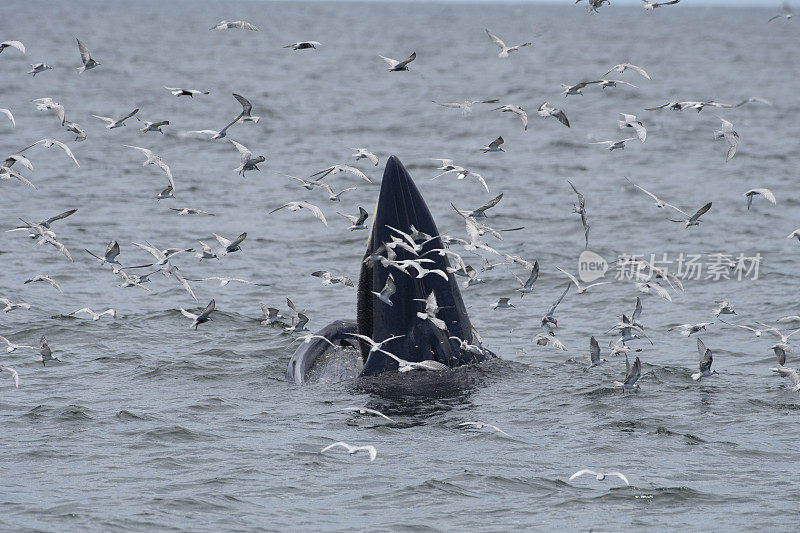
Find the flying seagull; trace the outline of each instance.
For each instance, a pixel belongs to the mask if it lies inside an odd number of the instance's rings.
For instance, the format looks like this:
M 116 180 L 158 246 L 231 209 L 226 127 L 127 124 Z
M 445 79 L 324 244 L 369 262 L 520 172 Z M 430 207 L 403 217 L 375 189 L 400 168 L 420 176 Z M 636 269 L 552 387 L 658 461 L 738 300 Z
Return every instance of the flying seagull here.
M 493 109 L 494 110 L 500 110 L 503 112 L 511 112 L 517 115 L 523 124 L 524 130 L 527 130 L 528 124 L 528 120 L 527 113 L 520 107 L 516 105 L 509 104 Z
M 622 73 L 626 70 L 631 70 L 639 74 L 648 80 L 652 79 L 650 77 L 644 69 L 638 66 L 628 63 L 623 63 L 614 66 L 602 76 L 606 76 L 612 72 Z
M 22 42 L 14 40 L 10 40 L 8 41 L 0 42 L 0 53 L 2 53 L 6 48 L 10 47 L 14 48 L 18 50 L 24 54 L 27 53 L 25 47 Z
M 215 301 L 213 298 L 209 303 L 199 315 L 191 313 L 187 311 L 180 307 L 180 312 L 185 316 L 194 321 L 190 327 L 194 327 L 195 331 L 200 324 L 211 321 L 210 315 L 215 309 Z
M 709 211 L 712 205 L 712 202 L 709 202 L 703 206 L 694 214 L 690 216 L 685 212 L 681 211 L 680 212 L 690 218 L 687 219 L 679 219 L 681 220 L 668 219 L 671 221 L 685 224 L 684 228 L 687 229 L 692 226 L 698 226 L 701 221 L 700 217 L 708 211 Z
M 351 445 L 345 442 L 340 441 L 327 446 L 321 450 L 321 454 L 328 450 L 335 447 L 341 447 L 345 448 L 350 455 L 354 454 L 359 451 L 365 451 L 369 453 L 370 461 L 374 461 L 377 455 L 377 452 L 375 447 L 371 445 L 361 446 L 357 446 Z
M 580 476 L 587 474 L 595 476 L 598 481 L 603 481 L 606 477 L 611 476 L 615 476 L 621 479 L 625 484 L 629 486 L 629 482 L 627 478 L 622 473 L 618 472 L 608 472 L 602 473 L 598 472 L 588 469 L 583 469 L 573 474 L 569 479 L 569 482 Z
M 747 209 L 749 210 L 751 206 L 754 196 L 759 195 L 763 196 L 765 199 L 774 205 L 776 204 L 776 200 L 774 195 L 769 189 L 763 188 L 756 188 L 748 190 L 744 195 L 747 197 Z
M 170 87 L 164 86 L 164 88 L 168 90 L 175 96 L 188 96 L 193 98 L 194 95 L 207 95 L 211 93 L 208 91 L 204 91 L 193 89 L 186 89 L 178 87 Z
M 328 226 L 327 221 L 321 209 L 315 205 L 309 203 L 305 201 L 292 201 L 294 202 L 289 202 L 278 207 L 269 212 L 270 214 L 282 209 L 287 208 L 292 211 L 298 211 L 304 208 L 308 210 L 327 227 Z
M 717 373 L 716 370 L 712 370 L 711 367 L 713 360 L 711 349 L 707 349 L 703 342 L 700 338 L 697 338 L 697 348 L 700 355 L 700 363 L 699 368 L 700 372 L 691 375 L 691 378 L 696 381 L 700 381 L 703 377 L 707 377 Z
M 258 31 L 258 28 L 251 24 L 247 22 L 242 20 L 234 21 L 230 22 L 225 20 L 222 20 L 214 26 L 209 29 L 211 30 L 232 29 L 230 28 L 257 31 Z
M 406 59 L 402 61 L 398 61 L 394 59 L 379 55 L 379 57 L 389 64 L 389 71 L 408 71 L 408 64 L 416 59 L 416 52 L 412 52 L 412 54 Z
M 549 105 L 548 102 L 544 102 L 539 108 L 537 112 L 539 116 L 545 118 L 550 117 L 554 117 L 560 122 L 564 125 L 569 128 L 570 126 L 569 120 L 563 110 L 555 108 Z
M 532 43 L 528 42 L 518 45 L 508 47 L 505 42 L 495 35 L 491 33 L 486 28 L 485 31 L 488 36 L 501 50 L 498 55 L 499 58 L 506 58 L 509 56 L 509 52 L 516 51 L 523 47 L 527 46 L 531 46 Z
M 101 64 L 92 58 L 89 51 L 80 40 L 76 38 L 77 44 L 79 48 L 81 59 L 83 66 L 77 68 L 78 72 L 82 73 L 87 70 L 95 68 Z
M 300 41 L 295 43 L 283 46 L 283 48 L 292 48 L 293 50 L 312 49 L 316 49 L 317 46 L 321 46 L 321 43 L 316 41 Z
M 101 120 L 108 124 L 104 127 L 107 129 L 112 129 L 117 128 L 122 126 L 126 126 L 125 121 L 135 115 L 140 110 L 137 108 L 132 111 L 132 112 L 125 116 L 121 118 L 117 119 L 109 118 L 111 117 L 100 116 L 92 114 L 91 116 Z

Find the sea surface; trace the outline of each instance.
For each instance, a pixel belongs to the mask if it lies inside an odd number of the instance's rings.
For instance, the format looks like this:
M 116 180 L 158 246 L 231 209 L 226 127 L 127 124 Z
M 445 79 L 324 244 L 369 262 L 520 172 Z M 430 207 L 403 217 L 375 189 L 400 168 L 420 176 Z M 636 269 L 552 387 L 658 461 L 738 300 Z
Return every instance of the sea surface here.
M 0 232 L 0 295 L 33 307 L 0 314 L 0 334 L 19 344 L 37 344 L 44 334 L 59 362 L 42 367 L 37 350 L 19 349 L 0 358 L 20 373 L 19 389 L 0 372 L 0 529 L 7 531 L 237 531 L 796 530 L 800 497 L 799 394 L 773 372 L 775 336 L 727 326 L 712 314 L 716 300 L 729 300 L 738 312 L 721 318 L 742 325 L 798 314 L 800 242 L 785 237 L 800 226 L 798 183 L 800 28 L 795 20 L 767 23 L 779 2 L 758 9 L 700 8 L 688 1 L 647 13 L 638 7 L 604 6 L 593 16 L 582 6 L 324 3 L 5 0 L 1 7 L 0 40 L 22 40 L 28 54 L 8 48 L 0 56 L 0 107 L 12 109 L 17 126 L 0 116 L 0 154 L 10 154 L 45 136 L 67 142 L 81 165 L 77 168 L 57 147 L 28 149 L 34 171 L 15 166 L 38 187 L 0 181 L 0 229 L 78 208 L 76 214 L 51 226 L 75 262 L 17 232 Z M 463 220 L 450 207 L 473 208 L 504 192 L 486 223 L 498 228 L 525 227 L 488 244 L 542 265 L 534 293 L 521 298 L 514 292 L 523 268 L 502 266 L 480 274 L 485 282 L 462 291 L 472 321 L 500 360 L 455 372 L 461 385 L 416 395 L 367 392 L 350 384 L 295 386 L 284 379 L 295 336 L 260 324 L 262 302 L 287 312 L 286 297 L 308 313 L 312 332 L 339 318 L 355 318 L 355 288 L 323 285 L 309 273 L 322 268 L 357 279 L 367 231 L 347 231 L 348 221 L 336 214 L 374 208 L 385 159 L 394 153 L 409 169 L 443 233 L 465 237 Z M 148 263 L 149 256 L 131 242 L 186 248 L 245 232 L 243 251 L 200 262 L 188 252 L 172 260 L 185 277 L 234 276 L 270 286 L 191 281 L 197 303 L 172 279 L 155 274 L 145 290 L 119 287 L 120 279 L 82 250 L 101 254 L 111 239 L 119 241 L 123 265 Z M 585 241 L 568 178 L 586 198 L 590 249 L 608 261 L 607 284 L 566 297 L 555 313 L 566 352 L 534 344 L 541 318 L 568 282 L 557 266 L 574 273 Z M 614 261 L 623 254 L 656 255 L 674 273 L 691 254 L 704 269 L 683 277 L 684 291 L 669 289 L 672 302 L 639 292 Z M 643 299 L 642 323 L 653 342 L 631 341 L 643 366 L 640 391 L 625 394 L 611 384 L 625 376 L 625 358 L 607 353 L 621 314 L 631 315 L 637 295 Z M 355 185 L 335 204 L 319 188 L 309 192 L 282 174 L 305 177 L 332 164 L 354 164 L 376 182 L 374 186 L 346 173 L 325 178 L 336 190 Z M 646 68 L 651 82 L 631 71 L 608 75 L 635 85 L 604 89 L 593 86 L 565 100 L 559 84 L 596 79 L 614 65 L 628 61 Z M 743 279 L 707 279 L 713 253 L 762 258 L 757 272 L 744 270 Z M 695 341 L 667 328 L 696 322 L 715 322 L 698 335 L 712 351 L 717 375 L 694 382 L 699 360 Z M 631 137 L 615 124 L 620 112 L 636 114 L 648 129 L 648 139 L 611 152 L 589 142 Z M 701 226 L 684 229 L 624 177 L 691 213 L 712 200 Z M 531 123 L 525 132 L 516 116 L 476 103 L 470 117 L 432 102 L 493 99 L 524 107 Z M 231 126 L 226 139 L 213 141 L 186 131 L 221 128 L 241 111 L 231 92 L 247 96 L 261 121 Z M 673 100 L 703 100 L 735 104 L 755 95 L 773 103 L 697 111 L 643 111 Z M 154 200 L 167 179 L 138 152 L 122 145 L 146 146 L 162 157 L 174 174 L 177 199 Z M 163 133 L 139 133 L 136 119 L 110 131 L 91 114 L 120 117 L 137 108 L 144 121 L 170 120 Z M 36 111 L 32 98 L 52 97 L 89 136 L 79 144 L 52 113 Z M 449 158 L 485 177 L 490 194 L 476 180 L 439 177 L 433 158 Z M 731 121 L 739 135 L 739 151 L 725 164 L 726 143 L 714 140 L 717 114 Z M 243 179 L 233 171 L 240 159 L 231 138 L 268 159 Z M 295 199 L 322 206 L 328 228 L 306 212 L 268 211 Z M 375 445 L 378 459 L 341 451 L 319 452 L 334 441 Z M 195 311 L 216 300 L 214 320 L 194 330 L 178 308 Z M 535 115 L 544 100 L 566 111 L 572 128 Z M 485 28 L 512 44 L 534 42 L 502 61 Z M 593 334 L 610 362 L 589 370 L 584 359 Z M 580 468 L 623 471 L 631 486 L 615 478 L 568 477 Z M 78 36 L 102 66 L 79 75 Z M 220 19 L 251 21 L 260 31 L 209 31 Z M 418 53 L 408 72 L 389 72 L 378 54 L 401 59 Z M 757 196 L 748 212 L 744 193 L 755 186 L 773 190 L 777 206 Z M 379 409 L 395 422 L 339 411 L 352 405 Z M 68 315 L 86 307 L 118 310 L 117 319 Z M 367 147 L 381 158 L 378 167 L 351 157 L 353 147 Z M 176 98 L 162 86 L 196 88 L 211 94 Z M 64 291 L 24 281 L 37 274 L 50 274 Z M 281 47 L 304 39 L 324 43 L 316 50 L 293 51 Z M 478 149 L 501 134 L 506 152 L 483 154 Z M 473 420 L 494 424 L 508 434 L 458 427 Z M 180 216 L 169 207 L 201 208 L 217 216 Z M 490 303 L 511 296 L 516 309 L 491 310 Z M 32 78 L 25 71 L 39 61 L 54 68 Z M 467 262 L 479 269 L 482 260 L 466 253 Z

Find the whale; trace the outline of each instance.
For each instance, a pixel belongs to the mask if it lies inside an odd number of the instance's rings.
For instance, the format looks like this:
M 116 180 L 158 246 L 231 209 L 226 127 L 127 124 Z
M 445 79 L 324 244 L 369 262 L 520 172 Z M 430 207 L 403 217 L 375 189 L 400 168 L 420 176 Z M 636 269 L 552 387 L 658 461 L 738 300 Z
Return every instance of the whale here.
M 388 342 L 383 348 L 402 359 L 411 362 L 434 361 L 450 368 L 479 363 L 497 356 L 486 348 L 475 349 L 475 334 L 448 258 L 432 250 L 445 248 L 432 215 L 409 173 L 395 155 L 387 160 L 359 277 L 355 320 L 338 320 L 315 332 L 320 338 L 312 338 L 300 345 L 290 359 L 286 374 L 287 380 L 298 384 L 314 382 L 341 382 L 399 371 L 398 361 L 380 351 L 370 350 L 370 344 L 352 335 L 356 333 L 380 342 L 393 336 L 402 336 Z M 379 254 L 386 256 L 385 245 L 402 236 L 396 230 L 410 234 L 418 248 L 417 252 L 397 246 L 392 247 L 398 261 L 426 258 L 425 270 L 438 270 L 445 274 L 428 273 L 422 276 L 413 267 L 403 271 L 386 262 L 366 260 Z M 425 319 L 425 300 L 431 293 L 435 294 L 439 309 L 435 314 L 436 321 Z M 391 274 L 397 291 L 390 297 L 391 305 L 377 297 Z M 439 374 L 432 371 L 414 370 L 410 374 Z M 463 348 L 464 344 L 474 346 L 471 350 Z

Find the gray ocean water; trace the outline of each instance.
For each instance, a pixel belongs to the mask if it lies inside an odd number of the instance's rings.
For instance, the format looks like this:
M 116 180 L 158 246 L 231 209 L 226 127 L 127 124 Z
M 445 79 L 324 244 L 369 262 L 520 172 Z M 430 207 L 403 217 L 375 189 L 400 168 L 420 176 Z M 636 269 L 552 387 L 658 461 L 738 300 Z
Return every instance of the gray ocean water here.
M 0 40 L 22 40 L 28 55 L 9 48 L 0 55 L 0 106 L 13 110 L 16 128 L 0 115 L 0 153 L 9 154 L 45 136 L 68 142 L 80 164 L 79 169 L 56 148 L 28 150 L 36 191 L 13 180 L 0 183 L 2 229 L 78 207 L 77 214 L 52 226 L 76 261 L 17 233 L 0 233 L 0 295 L 33 307 L 0 314 L 0 334 L 17 343 L 36 344 L 43 333 L 61 362 L 43 368 L 35 351 L 21 349 L 0 358 L 20 373 L 20 388 L 0 373 L 0 528 L 9 531 L 289 530 L 480 531 L 536 530 L 794 530 L 800 498 L 796 428 L 800 396 L 771 371 L 775 338 L 725 326 L 711 314 L 715 300 L 731 300 L 743 325 L 798 313 L 798 242 L 784 237 L 800 225 L 797 194 L 798 146 L 798 25 L 766 21 L 777 9 L 698 8 L 688 1 L 647 14 L 637 7 L 604 6 L 595 16 L 579 6 L 498 5 L 221 2 L 54 2 L 6 0 L 1 7 Z M 353 164 L 379 183 L 386 157 L 397 155 L 412 173 L 442 232 L 463 237 L 463 221 L 448 204 L 470 209 L 503 192 L 488 222 L 497 228 L 526 227 L 489 244 L 540 263 L 542 272 L 532 295 L 516 297 L 518 267 L 498 267 L 481 275 L 487 282 L 462 291 L 473 323 L 502 360 L 461 372 L 469 385 L 416 398 L 368 393 L 349 386 L 293 386 L 283 379 L 293 336 L 260 324 L 260 302 L 286 310 L 286 296 L 308 312 L 311 330 L 355 314 L 355 289 L 323 285 L 308 273 L 323 268 L 357 278 L 367 232 L 351 232 L 340 215 L 373 208 L 379 188 L 342 173 L 326 179 L 337 189 L 356 185 L 335 205 L 319 190 L 307 191 L 280 173 L 304 177 L 335 163 Z M 758 279 L 684 279 L 685 292 L 670 290 L 673 302 L 638 292 L 631 281 L 616 280 L 612 263 L 604 286 L 566 297 L 557 312 L 565 353 L 531 343 L 542 317 L 567 281 L 555 266 L 574 272 L 585 241 L 567 178 L 584 194 L 591 229 L 589 248 L 611 262 L 622 254 L 667 255 L 675 272 L 680 254 L 761 255 Z M 173 260 L 186 277 L 233 276 L 271 285 L 193 283 L 197 303 L 173 280 L 154 275 L 148 291 L 119 287 L 120 280 L 81 249 L 101 253 L 110 239 L 119 240 L 123 265 L 148 262 L 131 241 L 184 248 L 247 231 L 243 252 L 200 263 L 188 253 Z M 643 322 L 654 343 L 633 341 L 644 366 L 640 392 L 622 394 L 610 384 L 625 377 L 624 358 L 608 356 L 609 328 L 632 309 L 637 294 L 644 300 Z M 239 112 L 233 91 L 250 98 L 261 122 L 233 126 L 227 136 L 268 157 L 260 171 L 237 177 L 238 154 L 230 143 L 184 134 L 189 130 L 222 128 Z M 639 87 L 585 88 L 583 96 L 561 97 L 559 85 L 594 78 L 626 60 L 646 68 L 652 82 L 629 71 L 615 76 Z M 624 180 L 625 176 L 687 211 L 714 202 L 700 226 L 685 230 Z M 695 340 L 666 330 L 677 323 L 714 322 L 700 337 L 713 352 L 718 375 L 694 383 L 698 362 Z M 619 112 L 636 113 L 648 129 L 648 141 L 611 152 L 587 143 L 631 136 L 616 127 Z M 643 112 L 674 99 L 736 103 L 752 95 L 774 102 L 725 110 Z M 528 130 L 512 115 L 478 104 L 470 117 L 432 103 L 488 98 L 522 106 L 530 115 Z M 144 120 L 171 120 L 164 134 L 140 134 L 134 119 L 126 127 L 107 131 L 91 114 L 119 117 L 136 108 Z M 30 99 L 51 96 L 87 131 L 88 140 L 77 144 L 51 113 L 37 112 Z M 153 197 L 167 184 L 162 173 L 124 143 L 151 148 L 171 166 L 178 199 L 157 202 Z M 449 158 L 485 176 L 491 195 L 474 181 L 435 176 L 435 157 Z M 740 136 L 739 152 L 727 165 L 715 113 L 732 120 Z M 304 199 L 323 207 L 328 228 L 306 213 L 267 212 L 287 201 Z M 632 486 L 584 477 L 568 483 L 571 473 L 585 467 L 625 472 Z M 338 440 L 377 446 L 378 458 L 318 451 Z M 178 308 L 196 309 L 216 299 L 215 320 L 193 331 Z M 529 39 L 534 45 L 499 60 L 484 27 L 514 45 Z M 597 337 L 610 363 L 589 371 L 584 360 L 591 334 Z M 565 109 L 573 127 L 535 116 L 544 100 Z M 103 65 L 78 76 L 77 36 Z M 68 313 L 83 307 L 118 310 L 117 320 L 73 318 Z M 390 415 L 395 423 L 338 412 L 347 406 L 369 406 Z M 403 59 L 416 50 L 410 72 L 390 73 L 377 54 Z M 250 21 L 261 31 L 208 31 L 220 19 Z M 743 194 L 755 186 L 773 190 L 777 206 L 758 198 L 748 212 Z M 458 423 L 477 420 L 497 425 L 511 436 L 460 429 Z M 380 166 L 352 161 L 350 148 L 364 146 L 379 154 Z M 174 98 L 163 85 L 209 90 L 208 96 Z M 64 290 L 22 282 L 36 274 L 50 274 Z M 280 46 L 300 40 L 321 41 L 320 49 L 293 52 Z M 478 148 L 502 134 L 505 153 L 481 154 Z M 179 216 L 168 207 L 204 208 L 217 216 Z M 492 311 L 488 306 L 500 296 L 513 296 L 516 309 Z M 25 73 L 30 62 L 55 67 L 33 78 Z

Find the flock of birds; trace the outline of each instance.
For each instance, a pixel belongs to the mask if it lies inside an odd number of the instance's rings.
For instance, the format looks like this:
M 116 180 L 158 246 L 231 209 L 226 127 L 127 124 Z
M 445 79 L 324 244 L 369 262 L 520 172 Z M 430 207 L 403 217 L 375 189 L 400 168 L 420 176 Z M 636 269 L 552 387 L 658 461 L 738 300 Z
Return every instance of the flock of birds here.
M 389 227 L 395 235 L 364 262 L 368 265 L 378 262 L 394 270 L 381 291 L 372 293 L 384 305 L 391 306 L 396 289 L 393 276 L 408 275 L 418 278 L 433 275 L 448 279 L 451 274 L 463 277 L 463 289 L 484 282 L 480 274 L 501 266 L 523 268 L 523 278 L 514 273 L 520 298 L 533 292 L 539 273 L 539 262 L 501 252 L 486 242 L 487 233 L 502 242 L 502 233 L 523 228 L 496 229 L 486 224 L 487 212 L 503 200 L 501 194 L 475 209 L 453 208 L 463 220 L 466 238 L 447 235 L 429 236 L 411 227 L 409 232 Z M 263 284 L 245 279 L 216 276 L 201 278 L 186 278 L 172 261 L 178 256 L 192 254 L 198 261 L 222 259 L 241 250 L 248 232 L 230 238 L 214 233 L 219 248 L 198 240 L 199 249 L 184 247 L 161 248 L 148 242 L 131 244 L 146 253 L 150 260 L 135 265 L 119 263 L 120 243 L 113 239 L 102 253 L 84 250 L 101 267 L 109 267 L 124 289 L 132 287 L 147 291 L 151 276 L 158 273 L 175 280 L 196 301 L 190 282 Z M 651 341 L 642 322 L 643 301 L 637 296 L 633 312 L 608 329 L 620 333 L 608 346 L 610 356 L 625 355 L 626 371 L 623 380 L 613 384 L 623 390 L 638 389 L 643 366 L 638 355 L 630 364 L 629 353 L 643 351 L 628 344 L 633 341 Z M 719 315 L 737 315 L 730 302 L 718 301 L 712 312 L 722 324 L 752 332 L 758 338 L 769 334 L 780 340 L 771 346 L 779 365 L 771 370 L 792 380 L 793 390 L 800 391 L 798 371 L 786 365 L 786 354 L 792 352 L 790 340 L 800 329 L 784 332 L 766 323 L 738 324 L 719 319 Z M 35 190 L 37 186 L 21 172 L 35 170 L 28 150 L 57 146 L 68 159 L 67 164 L 80 165 L 68 144 L 53 138 L 44 138 L 0 159 L 0 180 L 14 179 Z M 629 259 L 638 273 L 633 281 L 639 291 L 671 301 L 670 291 L 684 291 L 679 277 L 644 260 Z M 566 351 L 567 347 L 557 336 L 556 309 L 574 284 L 576 294 L 584 294 L 607 281 L 584 284 L 573 273 L 556 266 L 568 281 L 561 295 L 541 318 L 541 331 L 532 340 L 538 345 Z M 6 231 L 26 233 L 37 245 L 48 245 L 72 262 L 72 254 L 52 228 L 78 211 L 73 209 L 40 221 L 20 218 L 22 224 Z M 324 178 L 345 173 L 370 184 L 372 180 L 360 169 L 346 164 L 333 164 L 305 178 L 286 175 L 308 191 L 322 189 L 330 202 L 338 202 L 355 186 L 336 191 Z M 629 63 L 616 64 L 598 79 L 562 85 L 564 98 L 581 94 L 593 86 L 603 89 L 636 85 L 604 76 L 630 71 L 648 82 L 652 78 L 642 67 Z M 629 182 L 660 209 L 674 213 L 674 221 L 687 229 L 700 224 L 713 205 L 709 201 L 696 210 L 677 207 L 636 183 Z M 263 325 L 284 327 L 291 334 L 307 331 L 308 315 L 287 298 L 288 323 L 279 309 L 262 304 Z M 386 349 L 399 335 L 378 341 L 363 335 L 352 334 L 369 345 L 371 352 L 379 351 L 397 360 L 401 372 L 447 370 L 447 366 L 435 361 L 409 362 Z M 231 128 L 260 122 L 250 101 L 238 93 L 233 94 L 242 111 L 222 128 L 190 131 L 216 141 L 225 138 Z M 619 130 L 632 130 L 635 136 L 592 143 L 610 150 L 624 149 L 627 141 L 647 142 L 647 125 L 634 114 L 620 113 Z M 123 145 L 144 155 L 142 166 L 155 165 L 165 176 L 164 188 L 153 197 L 159 201 L 175 198 L 176 183 L 168 164 L 150 148 Z M 733 105 L 709 101 L 676 101 L 645 109 L 700 112 L 705 108 L 732 109 L 751 104 L 772 105 L 762 98 L 751 97 Z M 492 110 L 511 114 L 528 130 L 528 114 L 520 105 L 490 100 L 434 103 L 470 115 L 475 105 L 500 104 Z M 37 110 L 55 113 L 59 126 L 76 135 L 72 142 L 84 142 L 89 137 L 83 127 L 67 119 L 66 107 L 47 97 L 33 100 Z M 141 135 L 160 133 L 170 120 L 145 121 L 138 116 L 138 108 L 115 117 L 92 115 L 110 130 L 122 127 L 134 116 L 139 122 Z M 237 153 L 239 165 L 232 169 L 244 178 L 247 172 L 258 171 L 267 158 L 230 138 L 232 160 Z M 18 344 L 0 335 L 8 354 L 17 350 L 38 351 L 43 366 L 58 360 L 44 334 L 37 345 Z M 487 182 L 480 174 L 440 157 L 437 177 L 448 175 L 460 180 L 473 179 L 489 192 Z M 721 126 L 712 136 L 726 142 L 725 162 L 735 156 L 740 138 L 732 123 L 720 116 Z M 714 375 L 712 352 L 698 336 L 699 371 L 690 377 L 696 382 Z M 287 202 L 270 211 L 306 211 L 328 227 L 323 209 L 305 200 Z M 446 324 L 436 316 L 439 309 L 434 292 L 430 292 L 417 316 L 446 331 Z M 101 66 L 81 40 L 76 39 L 80 62 L 77 72 L 87 76 Z M 585 198 L 571 182 L 567 182 L 578 199 L 572 211 L 580 216 L 587 249 L 589 245 L 589 224 Z M 212 320 L 216 300 L 196 312 L 179 309 L 195 329 Z M 505 59 L 531 45 L 530 41 L 511 46 L 486 29 L 487 38 L 500 49 L 497 57 Z M 369 213 L 361 206 L 356 214 L 336 212 L 349 222 L 349 231 L 367 230 Z M 565 112 L 545 101 L 535 112 L 542 118 L 552 117 L 569 129 L 570 123 Z M 325 285 L 354 286 L 351 278 L 322 270 L 310 273 Z M 606 363 L 599 342 L 592 335 L 586 357 L 590 368 Z M 374 445 L 356 446 L 337 441 L 321 451 L 342 448 L 351 454 L 364 450 L 373 461 L 378 454 Z M 86 307 L 72 311 L 71 316 L 85 315 L 94 321 L 117 318 L 114 308 L 98 312 Z M 392 72 L 406 72 L 417 56 L 415 51 L 402 61 L 379 55 Z M 670 329 L 688 337 L 706 330 L 713 322 L 681 324 Z M 258 31 L 254 25 L 242 20 L 231 22 L 223 20 L 210 29 Z M 758 195 L 776 205 L 775 195 L 767 188 L 754 188 L 745 192 L 747 209 Z M 172 96 L 193 98 L 208 95 L 209 91 L 178 87 L 164 87 Z M 364 147 L 352 149 L 354 161 L 367 160 L 373 167 L 379 165 L 379 157 Z M 452 336 L 464 350 L 483 353 L 482 339 L 476 330 L 472 342 Z M 434 261 L 425 256 L 435 253 L 447 257 L 451 266 L 445 271 L 425 267 Z M 45 283 L 61 293 L 60 284 L 48 274 L 35 274 L 24 283 Z M 300 41 L 284 46 L 292 51 L 312 51 L 323 45 L 316 41 Z M 170 207 L 179 216 L 212 216 L 216 214 L 191 207 Z M 510 435 L 496 426 L 482 422 L 464 422 L 459 427 L 491 430 L 505 436 Z M 602 473 L 581 469 L 570 480 L 587 473 L 599 480 L 615 475 L 628 484 L 627 478 L 619 472 Z M 500 136 L 479 149 L 485 154 L 503 152 L 504 139 Z M 29 304 L 0 298 L 5 313 L 32 308 Z M 361 407 L 347 407 L 346 411 L 393 420 L 381 412 Z M 24 43 L 11 40 L 0 42 L 0 54 L 9 47 L 25 55 Z M 510 295 L 490 304 L 495 311 L 515 308 Z M 664 2 L 643 0 L 645 10 L 678 4 L 679 0 Z M 16 388 L 21 384 L 17 370 L 0 364 L 0 372 L 9 374 Z M 46 63 L 36 63 L 29 72 L 34 76 L 52 69 Z M 776 323 L 800 324 L 800 315 L 779 317 Z M 772 20 L 793 18 L 787 4 Z M 609 0 L 587 0 L 590 11 L 595 11 Z M 467 253 L 483 262 L 479 271 L 468 263 Z M 322 337 L 309 333 L 296 338 L 303 343 Z M 14 127 L 16 123 L 11 109 L 0 109 Z M 424 247 L 438 237 L 443 248 Z M 800 239 L 800 227 L 786 237 Z

